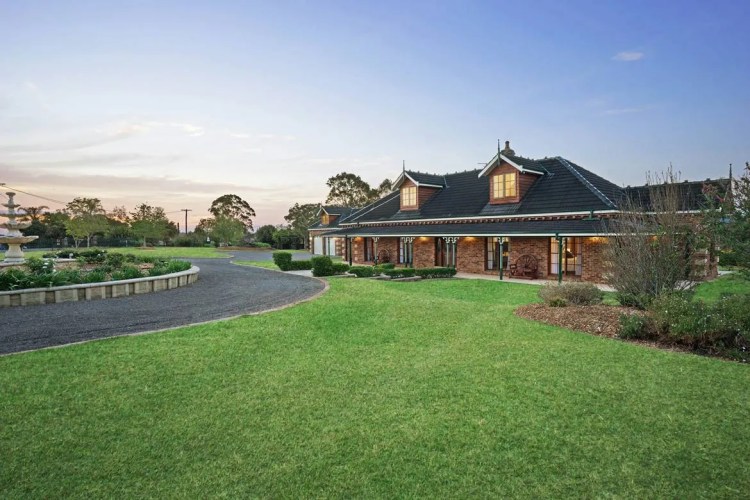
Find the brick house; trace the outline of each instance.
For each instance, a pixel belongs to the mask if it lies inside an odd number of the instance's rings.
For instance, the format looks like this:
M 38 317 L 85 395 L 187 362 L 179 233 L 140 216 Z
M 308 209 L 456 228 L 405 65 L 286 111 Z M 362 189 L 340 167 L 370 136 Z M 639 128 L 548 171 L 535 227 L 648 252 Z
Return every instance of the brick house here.
M 322 207 L 320 221 L 310 228 L 311 239 L 320 238 L 324 252 L 311 245 L 315 254 L 325 252 L 324 240 L 335 241 L 332 254 L 341 255 L 352 264 L 387 262 L 416 267 L 453 266 L 460 272 L 551 279 L 562 275 L 563 279 L 603 282 L 606 274 L 603 251 L 611 236 L 610 223 L 619 212 L 618 203 L 629 195 L 643 196 L 648 187 L 623 188 L 561 157 L 544 158 L 536 160 L 517 156 L 507 143 L 483 168 L 470 171 L 440 175 L 404 170 L 394 184 L 394 191 L 364 208 Z M 699 209 L 703 183 L 681 183 L 685 213 Z M 718 266 L 704 254 L 702 264 L 707 275 L 714 275 Z
M 318 220 L 308 230 L 308 247 L 313 254 L 335 256 L 345 256 L 345 237 L 333 235 L 335 232 L 341 228 L 340 224 L 348 220 L 349 218 L 357 209 L 349 207 L 333 206 L 322 206 L 317 213 Z

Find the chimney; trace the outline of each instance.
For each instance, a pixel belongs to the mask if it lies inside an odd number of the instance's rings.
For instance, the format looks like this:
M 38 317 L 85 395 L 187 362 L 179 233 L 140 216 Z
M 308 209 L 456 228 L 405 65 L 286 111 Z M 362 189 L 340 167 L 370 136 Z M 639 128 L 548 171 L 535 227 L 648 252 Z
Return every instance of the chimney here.
M 515 154 L 514 150 L 510 148 L 510 141 L 506 140 L 505 143 L 505 148 L 500 152 L 504 155 L 515 155 Z

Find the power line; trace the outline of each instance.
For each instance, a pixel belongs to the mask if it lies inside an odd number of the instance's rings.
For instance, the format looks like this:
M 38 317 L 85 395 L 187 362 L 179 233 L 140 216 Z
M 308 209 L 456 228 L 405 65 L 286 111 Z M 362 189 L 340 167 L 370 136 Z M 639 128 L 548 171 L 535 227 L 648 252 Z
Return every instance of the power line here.
M 47 201 L 59 204 L 64 206 L 68 203 L 53 199 L 38 195 L 33 194 L 11 186 L 9 186 L 6 184 L 0 184 L 1 185 L 14 191 Z

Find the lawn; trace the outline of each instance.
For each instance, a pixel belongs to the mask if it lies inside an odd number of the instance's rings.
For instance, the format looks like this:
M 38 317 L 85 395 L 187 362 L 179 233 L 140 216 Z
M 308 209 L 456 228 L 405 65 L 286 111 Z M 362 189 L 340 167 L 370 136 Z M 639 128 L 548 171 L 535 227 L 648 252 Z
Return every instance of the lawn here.
M 273 313 L 142 336 L 120 338 L 0 358 L 0 490 L 5 497 L 207 497 L 717 497 L 740 497 L 750 491 L 750 367 L 714 359 L 664 351 L 533 323 L 513 316 L 512 309 L 535 299 L 537 287 L 480 280 L 437 280 L 408 284 L 355 279 L 331 279 L 331 289 L 319 299 Z
M 281 270 L 273 261 L 234 261 L 235 264 L 241 265 L 252 266 L 275 270 Z
M 216 248 L 202 247 L 149 247 L 145 249 L 140 247 L 108 247 L 103 249 L 109 252 L 116 253 L 130 253 L 138 255 L 168 258 L 230 258 L 231 252 L 218 251 Z M 44 253 L 48 253 L 49 250 L 29 250 L 24 252 L 26 257 L 33 256 L 37 256 L 41 257 Z M 84 246 L 78 249 L 78 251 L 88 250 Z M 77 249 L 68 249 L 72 251 Z
M 718 300 L 725 294 L 750 294 L 750 280 L 739 273 L 732 273 L 720 277 L 710 282 L 701 283 L 695 290 L 694 299 L 710 302 Z

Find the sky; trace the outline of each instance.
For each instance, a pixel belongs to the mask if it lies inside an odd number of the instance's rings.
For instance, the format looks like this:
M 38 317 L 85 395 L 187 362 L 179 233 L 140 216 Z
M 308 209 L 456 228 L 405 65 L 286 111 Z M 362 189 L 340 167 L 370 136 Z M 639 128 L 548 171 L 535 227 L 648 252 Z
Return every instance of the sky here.
M 620 185 L 644 184 L 647 172 L 661 172 L 672 165 L 685 181 L 727 176 L 730 162 L 737 173 L 750 157 L 750 1 L 707 2 L 497 1 L 242 1 L 66 1 L 0 0 L 0 183 L 41 197 L 18 194 L 20 205 L 58 207 L 78 196 L 100 198 L 106 210 L 123 205 L 129 210 L 141 203 L 164 207 L 174 222 L 185 221 L 180 209 L 190 209 L 189 228 L 205 216 L 212 200 L 230 192 L 247 200 L 257 213 L 254 225 L 281 224 L 290 205 L 325 201 L 327 178 L 344 171 L 357 174 L 372 185 L 398 177 L 404 161 L 408 169 L 437 173 L 477 169 L 497 152 L 497 141 L 510 140 L 515 153 L 528 157 L 562 156 Z

